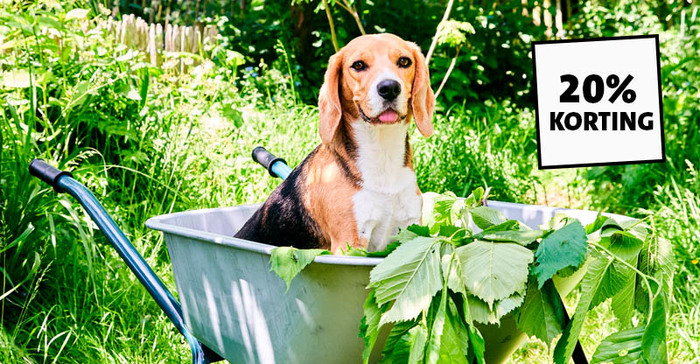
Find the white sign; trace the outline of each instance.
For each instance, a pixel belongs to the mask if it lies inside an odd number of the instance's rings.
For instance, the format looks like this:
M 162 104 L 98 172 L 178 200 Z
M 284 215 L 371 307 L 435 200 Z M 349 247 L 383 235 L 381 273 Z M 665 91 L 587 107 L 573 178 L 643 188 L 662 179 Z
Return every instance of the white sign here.
M 641 163 L 663 162 L 665 158 L 659 60 L 658 35 L 592 39 L 533 42 L 533 55 L 537 112 L 538 161 L 540 169 Z

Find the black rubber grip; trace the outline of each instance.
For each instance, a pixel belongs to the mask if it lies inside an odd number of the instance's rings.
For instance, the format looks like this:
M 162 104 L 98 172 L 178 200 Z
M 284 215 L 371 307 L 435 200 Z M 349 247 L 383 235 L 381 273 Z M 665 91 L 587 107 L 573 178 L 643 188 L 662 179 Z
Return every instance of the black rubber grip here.
M 272 170 L 272 166 L 275 162 L 280 161 L 287 164 L 285 160 L 281 158 L 277 157 L 261 146 L 257 146 L 259 147 L 254 148 L 252 152 L 252 159 L 261 165 L 268 170 L 269 174 L 274 177 L 280 177 L 275 175 Z
M 48 164 L 44 161 L 40 159 L 34 159 L 29 166 L 29 170 L 30 174 L 40 179 L 54 188 L 55 191 L 60 193 L 64 192 L 57 184 L 60 176 L 73 176 L 70 172 L 60 170 Z

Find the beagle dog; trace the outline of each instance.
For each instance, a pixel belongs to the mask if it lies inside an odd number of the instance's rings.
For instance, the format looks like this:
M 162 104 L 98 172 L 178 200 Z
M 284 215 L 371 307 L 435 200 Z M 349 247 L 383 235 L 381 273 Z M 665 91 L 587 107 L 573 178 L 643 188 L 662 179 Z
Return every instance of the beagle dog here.
M 274 191 L 258 211 L 248 221 L 234 237 L 279 246 L 293 246 L 299 248 L 326 248 L 337 254 L 348 245 L 372 251 L 383 250 L 400 228 L 420 222 L 422 201 L 413 166 L 408 130 L 412 117 L 421 134 L 428 138 L 433 132 L 432 117 L 435 100 L 425 59 L 418 46 L 391 34 L 375 34 L 357 37 L 331 57 L 319 97 L 319 130 L 322 142 Z

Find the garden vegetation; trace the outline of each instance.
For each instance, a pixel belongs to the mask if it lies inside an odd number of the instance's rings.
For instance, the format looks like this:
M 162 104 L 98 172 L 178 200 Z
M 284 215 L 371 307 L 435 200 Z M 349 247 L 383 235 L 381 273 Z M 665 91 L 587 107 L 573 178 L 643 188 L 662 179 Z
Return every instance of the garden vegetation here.
M 188 362 L 190 353 L 183 339 L 113 250 L 74 199 L 58 194 L 28 174 L 27 164 L 36 157 L 71 172 L 96 195 L 159 276 L 175 292 L 170 263 L 161 235 L 144 227 L 146 218 L 170 212 L 262 202 L 278 183 L 249 159 L 251 149 L 262 144 L 295 166 L 318 144 L 316 99 L 329 55 L 358 34 L 387 31 L 417 42 L 430 57 L 433 87 L 438 93 L 434 136 L 427 140 L 412 132 L 417 177 L 420 189 L 464 196 L 479 187 L 492 187 L 491 199 L 620 213 L 640 218 L 674 246 L 675 268 L 667 322 L 668 357 L 671 362 L 691 362 L 700 356 L 700 147 L 700 7 L 697 2 L 565 1 L 563 28 L 552 30 L 533 21 L 532 0 L 525 5 L 518 1 L 227 1 L 4 1 L 0 1 L 0 259 L 0 362 Z M 555 37 L 571 38 L 659 33 L 667 159 L 666 163 L 537 171 L 530 42 Z M 154 66 L 144 53 L 123 45 L 101 25 L 107 18 L 135 13 L 150 22 L 218 25 L 221 38 L 203 54 L 171 53 L 160 66 Z M 621 328 L 607 301 L 589 312 L 579 338 L 589 358 L 601 340 Z M 551 362 L 553 353 L 535 339 L 516 352 L 513 362 Z M 563 300 L 572 313 L 581 294 L 575 290 Z M 179 61 L 188 64 L 187 72 L 179 72 Z

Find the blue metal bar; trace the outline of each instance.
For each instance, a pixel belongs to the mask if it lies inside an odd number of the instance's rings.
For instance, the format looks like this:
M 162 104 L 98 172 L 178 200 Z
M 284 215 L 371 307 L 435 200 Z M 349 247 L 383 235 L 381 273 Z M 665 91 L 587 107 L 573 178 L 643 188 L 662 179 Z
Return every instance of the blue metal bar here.
M 279 160 L 275 162 L 274 162 L 270 168 L 274 174 L 283 180 L 284 180 L 288 177 L 292 170 L 283 160 Z
M 139 253 L 94 196 L 91 191 L 68 175 L 59 175 L 55 181 L 57 190 L 67 192 L 79 201 L 124 261 L 172 322 L 189 343 L 192 354 L 192 362 L 196 364 L 204 364 L 220 360 L 218 356 L 205 347 L 186 329 L 180 304 L 157 276 Z

